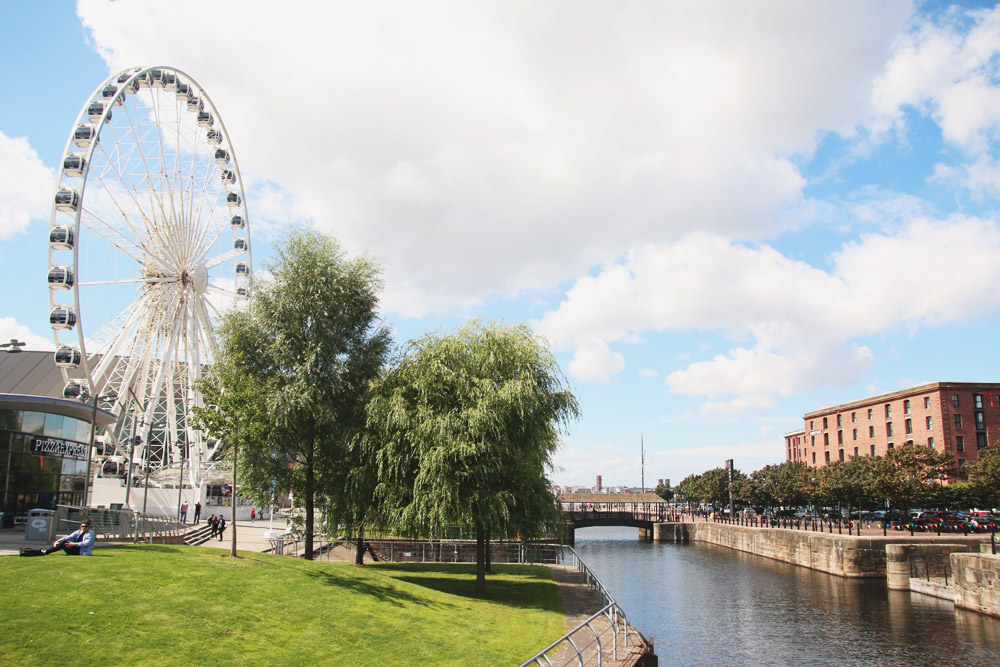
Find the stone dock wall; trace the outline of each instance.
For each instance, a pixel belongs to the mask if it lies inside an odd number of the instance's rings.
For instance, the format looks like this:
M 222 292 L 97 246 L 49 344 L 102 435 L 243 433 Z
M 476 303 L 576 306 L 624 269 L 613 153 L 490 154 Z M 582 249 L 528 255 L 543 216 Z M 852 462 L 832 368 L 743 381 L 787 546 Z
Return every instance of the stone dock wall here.
M 955 606 L 976 611 L 996 617 L 1000 617 L 1000 554 L 995 555 L 985 553 L 951 553 L 951 564 L 953 581 L 952 586 Z
M 984 541 L 984 536 L 914 536 L 904 535 L 881 537 L 861 537 L 790 529 L 749 527 L 707 522 L 657 523 L 653 531 L 653 540 L 664 542 L 706 542 L 848 578 L 887 578 L 886 546 L 890 544 L 911 544 L 915 543 L 938 544 L 954 543 L 975 545 L 969 549 L 978 550 L 978 544 Z

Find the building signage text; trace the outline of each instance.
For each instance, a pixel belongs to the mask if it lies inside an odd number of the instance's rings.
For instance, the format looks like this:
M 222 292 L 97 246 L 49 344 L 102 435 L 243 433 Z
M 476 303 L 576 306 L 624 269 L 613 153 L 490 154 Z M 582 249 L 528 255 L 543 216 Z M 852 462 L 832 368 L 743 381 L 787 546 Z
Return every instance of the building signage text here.
M 52 455 L 82 459 L 86 459 L 88 454 L 88 445 L 81 443 L 63 441 L 63 440 L 36 438 L 31 441 L 30 451 L 34 455 Z

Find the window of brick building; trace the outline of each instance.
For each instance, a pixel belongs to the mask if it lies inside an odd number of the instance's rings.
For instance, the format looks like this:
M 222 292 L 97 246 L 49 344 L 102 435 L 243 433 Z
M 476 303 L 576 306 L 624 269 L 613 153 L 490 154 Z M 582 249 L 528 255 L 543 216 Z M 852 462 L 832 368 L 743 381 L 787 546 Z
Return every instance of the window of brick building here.
M 852 430 L 852 432 L 853 440 L 856 441 L 858 440 L 858 431 L 856 428 Z
M 824 447 L 828 447 L 829 445 L 829 433 L 825 433 L 823 434 L 824 440 Z
M 982 450 L 987 447 L 987 443 L 986 434 L 983 432 L 978 432 L 977 435 L 977 449 Z
M 911 419 L 905 419 L 904 422 L 905 433 L 908 434 L 912 434 L 913 430 L 912 429 L 912 423 Z
M 910 407 L 910 402 L 907 398 L 907 400 L 904 400 L 904 414 L 909 415 L 911 410 Z
M 961 429 L 962 427 L 962 416 L 959 414 L 955 415 L 954 416 L 954 424 L 956 429 Z
M 884 407 L 885 415 L 886 419 L 891 419 L 892 415 L 891 408 L 891 404 L 886 404 Z
M 934 439 L 933 437 L 929 437 L 928 440 L 928 447 L 932 449 L 934 448 Z
M 924 408 L 926 409 L 930 409 L 931 405 L 931 401 L 930 397 L 925 397 L 924 400 Z
M 842 415 L 838 414 L 836 418 L 837 420 L 837 426 L 838 428 L 842 428 Z
M 825 453 L 825 463 L 829 464 L 830 462 L 830 453 L 831 452 L 827 451 Z
M 843 431 L 838 430 L 838 443 L 839 445 L 843 445 Z
M 890 442 L 889 444 L 888 442 L 887 448 L 890 450 L 894 449 L 894 443 Z
M 876 447 L 873 443 L 870 447 L 870 455 L 874 457 L 876 454 Z
M 845 461 L 845 454 L 843 449 L 839 449 L 839 459 L 841 462 Z
M 816 464 L 816 454 L 814 451 L 812 454 L 812 463 L 815 464 Z
M 874 426 L 869 426 L 869 436 L 870 438 L 874 438 Z
M 856 416 L 856 412 L 852 412 L 851 415 L 851 419 L 852 423 L 856 423 L 857 419 Z
M 825 416 L 823 419 L 823 428 L 824 430 L 828 428 L 828 420 Z
M 975 414 L 975 424 L 977 430 L 981 430 L 985 429 L 984 413 L 977 411 Z
M 926 429 L 928 430 L 932 430 L 933 426 L 932 427 L 933 421 L 931 416 L 927 416 L 925 422 L 926 420 Z
M 854 447 L 854 457 L 858 457 L 859 455 L 859 449 L 858 447 Z
M 873 409 L 869 408 L 868 411 L 868 419 L 871 420 L 873 419 Z
M 983 399 L 981 394 L 973 394 L 974 406 L 975 409 L 983 409 Z
M 951 399 L 953 407 L 960 407 L 959 395 L 955 394 L 952 394 Z
M 886 436 L 888 437 L 892 437 L 893 435 L 893 427 L 892 422 L 887 422 L 886 425 Z
M 956 436 L 956 451 L 964 451 L 964 436 Z

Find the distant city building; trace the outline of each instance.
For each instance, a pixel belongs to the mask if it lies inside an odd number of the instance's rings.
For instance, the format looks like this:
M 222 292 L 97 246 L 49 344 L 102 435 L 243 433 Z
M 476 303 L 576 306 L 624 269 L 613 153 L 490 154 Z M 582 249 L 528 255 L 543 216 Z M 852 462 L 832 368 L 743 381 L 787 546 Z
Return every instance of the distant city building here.
M 602 489 L 602 476 L 597 474 L 596 479 L 596 484 L 595 488 L 596 492 L 600 493 Z
M 827 408 L 804 414 L 804 428 L 785 434 L 786 457 L 788 461 L 799 461 L 817 468 L 834 461 L 845 461 L 857 456 L 882 456 L 895 447 L 924 446 L 954 455 L 959 467 L 978 458 L 978 452 L 1000 441 L 1000 383 L 967 383 L 935 382 Z

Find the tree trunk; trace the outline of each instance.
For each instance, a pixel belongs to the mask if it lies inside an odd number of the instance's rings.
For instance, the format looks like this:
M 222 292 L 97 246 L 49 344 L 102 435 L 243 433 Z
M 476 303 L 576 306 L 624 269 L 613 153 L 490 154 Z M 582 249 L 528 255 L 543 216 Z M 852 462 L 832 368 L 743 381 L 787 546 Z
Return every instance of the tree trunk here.
M 363 558 L 365 550 L 364 545 L 364 524 L 362 521 L 358 527 L 355 560 L 355 564 L 362 566 L 364 565 Z
M 485 531 L 481 528 L 477 528 L 476 533 L 476 564 L 477 568 L 476 573 L 475 596 L 484 597 L 486 592 L 485 585 L 486 564 L 485 561 L 486 552 L 485 547 L 486 540 Z
M 307 561 L 313 559 L 314 508 L 314 467 L 315 437 L 313 437 L 306 455 L 305 471 L 305 503 L 306 509 L 305 532 L 305 552 L 304 557 Z

